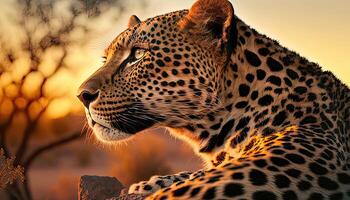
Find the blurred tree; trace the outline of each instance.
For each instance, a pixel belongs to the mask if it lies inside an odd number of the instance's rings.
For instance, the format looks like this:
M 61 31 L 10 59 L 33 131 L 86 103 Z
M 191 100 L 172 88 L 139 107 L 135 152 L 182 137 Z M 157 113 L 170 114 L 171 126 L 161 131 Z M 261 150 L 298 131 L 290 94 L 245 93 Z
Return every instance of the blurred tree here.
M 92 36 L 93 30 L 88 22 L 103 17 L 106 12 L 112 8 L 117 9 L 116 13 L 120 13 L 122 6 L 119 0 L 64 0 L 60 1 L 32 0 L 13 0 L 11 5 L 16 7 L 15 12 L 10 12 L 2 22 L 7 22 L 8 24 L 0 24 L 0 80 L 0 146 L 4 151 L 6 157 L 15 157 L 13 164 L 23 166 L 24 170 L 24 182 L 17 181 L 6 189 L 6 193 L 12 199 L 32 199 L 29 185 L 28 172 L 32 164 L 41 154 L 59 146 L 80 138 L 80 131 L 65 134 L 57 137 L 50 143 L 35 147 L 30 147 L 34 135 L 38 135 L 38 126 L 51 104 L 56 100 L 67 94 L 58 92 L 63 89 L 49 87 L 49 82 L 61 73 L 73 70 L 68 61 L 70 52 L 73 48 L 84 47 Z M 8 37 L 9 28 L 8 23 L 15 29 L 15 35 Z M 9 141 L 9 136 L 13 137 L 15 133 L 15 145 Z

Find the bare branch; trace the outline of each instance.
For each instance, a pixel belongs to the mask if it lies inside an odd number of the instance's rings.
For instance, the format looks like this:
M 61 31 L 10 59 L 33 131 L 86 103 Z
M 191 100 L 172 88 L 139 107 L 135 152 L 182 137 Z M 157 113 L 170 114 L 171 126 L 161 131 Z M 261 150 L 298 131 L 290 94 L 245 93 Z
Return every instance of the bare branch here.
M 29 125 L 26 128 L 24 132 L 24 134 L 22 138 L 21 143 L 18 148 L 16 153 L 15 164 L 19 164 L 26 150 L 31 137 L 34 133 L 34 131 L 37 126 L 40 119 L 46 111 L 50 102 L 50 99 L 49 102 L 47 106 L 46 106 L 41 110 L 40 111 L 35 119 L 31 120 L 30 119 L 29 114 L 29 110 L 28 110 L 24 113 L 28 116 L 27 117 Z M 28 107 L 26 108 L 28 109 Z M 52 99 L 51 100 L 52 102 Z
M 27 150 L 27 145 L 28 147 L 29 140 L 34 131 L 36 127 L 36 123 L 30 123 L 27 127 L 22 138 L 21 143 L 19 146 L 15 155 L 16 155 L 14 163 L 17 165 L 18 163 L 19 165 L 22 158 L 23 157 L 26 150 Z
M 62 145 L 66 144 L 70 142 L 78 139 L 81 138 L 81 133 L 79 132 L 75 132 L 77 133 L 74 133 L 69 136 L 65 137 L 53 142 L 41 147 L 37 148 L 26 160 L 23 165 L 26 169 L 28 169 L 33 161 L 39 156 L 43 153 L 58 147 Z
M 6 132 L 11 124 L 14 118 L 15 114 L 15 112 L 12 112 L 10 116 L 8 117 L 4 123 L 0 125 L 0 149 L 1 147 L 4 151 L 4 155 L 7 157 L 10 157 L 11 155 L 7 147 L 6 140 Z

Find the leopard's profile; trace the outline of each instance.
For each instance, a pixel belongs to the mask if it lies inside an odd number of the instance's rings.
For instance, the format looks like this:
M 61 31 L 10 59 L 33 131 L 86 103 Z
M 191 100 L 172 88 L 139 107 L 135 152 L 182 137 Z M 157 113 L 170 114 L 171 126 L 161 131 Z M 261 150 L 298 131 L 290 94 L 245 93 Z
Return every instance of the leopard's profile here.
M 149 199 L 252 199 L 256 200 L 295 199 L 319 200 L 324 199 L 350 199 L 349 149 L 350 145 L 350 90 L 331 73 L 322 71 L 318 65 L 283 47 L 275 41 L 255 31 L 234 15 L 234 9 L 228 0 L 198 0 L 190 9 L 174 12 L 151 18 L 141 22 L 135 15 L 129 19 L 129 27 L 114 40 L 105 51 L 106 63 L 83 84 L 79 91 L 79 97 L 85 106 L 89 124 L 100 141 L 112 143 L 129 138 L 139 132 L 154 127 L 166 127 L 172 134 L 189 142 L 197 153 L 208 162 L 208 168 L 195 172 L 187 172 L 166 176 L 154 176 L 149 180 L 130 186 L 129 193 L 147 194 Z

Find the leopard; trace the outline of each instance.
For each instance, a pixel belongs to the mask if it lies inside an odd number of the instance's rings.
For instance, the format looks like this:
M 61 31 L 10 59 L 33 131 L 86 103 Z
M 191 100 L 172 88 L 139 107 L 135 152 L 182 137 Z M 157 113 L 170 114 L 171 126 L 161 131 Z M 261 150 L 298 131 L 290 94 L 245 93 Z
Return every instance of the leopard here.
M 217 199 L 290 200 L 299 199 L 316 200 L 329 199 L 333 200 L 350 199 L 350 116 L 350 89 L 331 72 L 322 70 L 320 66 L 252 28 L 235 15 L 232 3 L 227 0 L 197 0 L 189 9 L 172 12 L 141 21 L 137 16 L 133 15 L 129 19 L 128 28 L 117 36 L 105 50 L 103 65 L 82 84 L 78 91 L 78 97 L 85 107 L 87 121 L 97 139 L 103 143 L 115 145 L 135 137 L 140 133 L 155 128 L 165 128 L 172 135 L 186 142 L 206 163 L 204 168 L 193 172 L 181 172 L 171 175 L 153 176 L 148 180 L 133 184 L 129 188 L 128 193 L 142 195 L 147 199 Z

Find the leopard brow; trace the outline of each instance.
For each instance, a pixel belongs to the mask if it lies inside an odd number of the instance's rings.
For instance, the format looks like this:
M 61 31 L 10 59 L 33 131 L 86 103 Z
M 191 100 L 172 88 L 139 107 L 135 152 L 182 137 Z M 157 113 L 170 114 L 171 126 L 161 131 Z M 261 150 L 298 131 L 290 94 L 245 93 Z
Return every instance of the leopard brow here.
M 116 70 L 112 76 L 112 83 L 114 82 L 114 78 L 116 75 L 117 74 L 124 69 L 128 62 L 130 61 L 131 57 L 130 57 L 132 54 L 134 49 L 137 48 L 141 48 L 149 51 L 150 49 L 150 44 L 148 43 L 135 43 L 129 50 L 130 52 L 126 58 L 124 59 L 123 60 L 123 61 Z
M 114 77 L 121 71 L 122 71 L 130 60 L 130 56 L 132 53 L 132 48 L 129 53 L 130 54 L 126 54 L 129 55 L 124 59 L 123 60 L 121 63 L 112 75 L 111 79 L 112 85 L 114 82 Z

